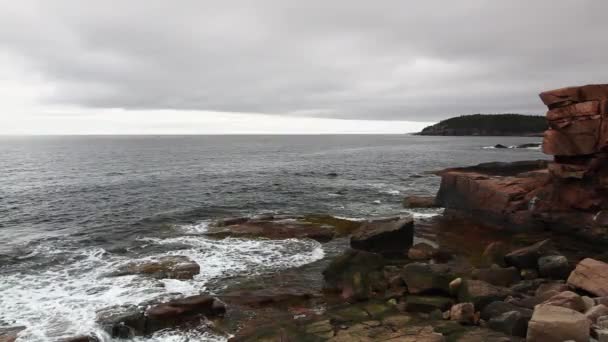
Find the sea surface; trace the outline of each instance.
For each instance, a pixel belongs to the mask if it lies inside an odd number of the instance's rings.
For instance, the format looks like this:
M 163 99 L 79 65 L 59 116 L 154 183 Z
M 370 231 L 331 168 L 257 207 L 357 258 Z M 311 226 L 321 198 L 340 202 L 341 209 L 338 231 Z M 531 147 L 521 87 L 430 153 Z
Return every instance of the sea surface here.
M 328 247 L 313 240 L 248 240 L 240 239 L 210 240 L 201 235 L 210 223 L 220 218 L 265 213 L 296 214 L 327 214 L 350 218 L 363 218 L 412 212 L 418 220 L 440 214 L 442 209 L 404 210 L 400 205 L 405 195 L 432 195 L 438 190 L 439 180 L 431 171 L 492 161 L 509 161 L 547 158 L 537 149 L 489 149 L 499 143 L 508 146 L 539 141 L 539 138 L 491 137 L 429 137 L 402 135 L 323 135 L 319 136 L 120 136 L 0 137 L 0 327 L 20 325 L 27 327 L 18 341 L 55 341 L 61 338 L 94 332 L 103 337 L 95 323 L 95 310 L 114 305 L 137 304 L 168 293 L 190 294 L 218 292 L 231 279 L 267 274 L 308 264 L 324 258 Z M 136 276 L 108 277 L 109 273 L 128 262 L 165 255 L 186 255 L 201 264 L 201 273 L 192 280 L 157 280 Z M 211 341 L 224 339 L 207 333 L 167 331 L 139 341 Z

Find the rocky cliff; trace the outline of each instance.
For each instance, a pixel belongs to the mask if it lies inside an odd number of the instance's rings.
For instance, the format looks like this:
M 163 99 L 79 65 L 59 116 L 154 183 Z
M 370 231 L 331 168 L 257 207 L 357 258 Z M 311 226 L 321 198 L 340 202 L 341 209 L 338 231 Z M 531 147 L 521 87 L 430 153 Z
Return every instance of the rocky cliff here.
M 544 117 L 531 115 L 509 114 L 476 114 L 457 117 L 444 120 L 434 125 L 425 128 L 417 135 L 446 136 L 533 136 L 542 135 L 542 133 L 547 127 L 547 123 Z
M 501 226 L 516 229 L 525 229 L 536 227 L 564 232 L 597 241 L 608 242 L 608 85 L 589 85 L 554 90 L 540 93 L 541 100 L 549 107 L 546 117 L 550 126 L 544 133 L 543 152 L 555 157 L 552 162 L 521 162 L 513 164 L 494 163 L 465 168 L 448 169 L 441 172 L 442 181 L 437 199 L 438 203 L 447 208 L 449 212 L 468 213 Z

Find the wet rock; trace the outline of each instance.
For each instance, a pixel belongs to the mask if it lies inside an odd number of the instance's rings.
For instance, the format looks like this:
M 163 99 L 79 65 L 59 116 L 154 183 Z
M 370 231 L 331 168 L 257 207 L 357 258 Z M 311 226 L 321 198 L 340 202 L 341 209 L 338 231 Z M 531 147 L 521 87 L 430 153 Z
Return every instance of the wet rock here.
M 526 317 L 522 315 L 519 311 L 510 311 L 501 314 L 497 316 L 493 317 L 489 320 L 488 325 L 491 329 L 502 332 L 508 335 L 515 336 L 526 337 L 528 326 L 528 322 L 530 321 L 530 317 Z
M 488 268 L 474 270 L 472 274 L 473 279 L 482 280 L 496 286 L 508 287 L 520 280 L 520 273 L 515 267 L 503 268 L 497 266 Z
M 403 203 L 403 207 L 406 208 L 432 208 L 437 207 L 434 196 L 408 196 L 404 198 Z
M 436 248 L 426 243 L 417 243 L 409 249 L 408 254 L 408 259 L 416 261 L 422 261 L 432 259 L 436 252 Z
M 545 280 L 541 279 L 533 279 L 531 280 L 523 280 L 511 286 L 510 289 L 514 292 L 525 294 L 534 294 L 535 291 L 542 285 Z
M 203 316 L 209 318 L 211 318 L 223 316 L 226 311 L 225 304 L 216 298 L 205 295 L 198 295 L 179 299 L 172 300 L 168 302 L 156 305 L 149 308 L 145 311 L 146 319 L 146 331 L 149 333 L 170 327 L 174 327 L 195 319 L 199 319 Z
M 313 223 L 290 220 L 282 220 L 278 221 L 253 219 L 244 223 L 227 226 L 222 226 L 210 227 L 205 234 L 210 237 L 223 238 L 228 237 L 251 238 L 265 238 L 279 240 L 284 239 L 297 238 L 301 239 L 308 238 L 323 242 L 331 241 L 335 235 L 335 231 L 334 227 L 328 226 L 321 226 Z
M 401 274 L 402 278 L 406 284 L 409 292 L 413 294 L 434 293 L 450 294 L 450 282 L 456 278 L 452 273 L 451 269 L 448 265 L 440 264 L 412 263 L 404 267 Z
M 406 310 L 409 312 L 415 312 L 430 313 L 436 310 L 444 311 L 450 309 L 454 303 L 453 299 L 447 297 L 437 296 L 408 295 L 406 298 Z
M 538 266 L 538 261 L 541 257 L 554 254 L 555 252 L 554 248 L 550 240 L 544 240 L 524 248 L 521 248 L 509 253 L 504 257 L 508 265 L 514 266 L 520 269 L 536 269 Z
M 0 327 L 0 342 L 15 342 L 20 332 L 26 329 L 26 327 L 22 326 L 16 326 L 12 327 Z
M 135 274 L 148 276 L 158 279 L 191 279 L 196 275 L 200 273 L 200 267 L 196 262 L 185 256 L 165 256 L 157 259 L 137 261 L 129 263 L 119 268 L 119 270 L 111 274 L 112 276 L 135 275 Z
M 526 144 L 521 144 L 516 146 L 516 148 L 520 149 L 531 148 L 536 148 L 541 147 L 542 144 L 540 143 L 524 143 Z
M 585 312 L 585 315 L 592 324 L 594 324 L 597 322 L 598 318 L 604 316 L 608 316 L 608 307 L 602 304 L 600 304 L 593 307 Z
M 444 342 L 445 338 L 441 334 L 435 333 L 431 326 L 404 326 L 394 330 L 382 325 L 378 326 L 372 322 L 363 322 L 354 325 L 344 330 L 339 330 L 334 337 L 328 340 L 328 342 L 361 342 L 384 341 L 415 342 Z
M 467 324 L 471 325 L 474 324 L 476 319 L 475 314 L 475 306 L 471 303 L 458 303 L 460 304 L 453 305 L 450 310 L 449 315 L 450 320 L 455 321 L 462 324 Z
M 335 332 L 334 333 L 334 328 L 330 322 L 330 320 L 321 320 L 323 321 L 318 321 L 308 324 L 304 327 L 304 331 L 308 334 L 313 335 L 321 339 L 328 339 L 333 337 Z
M 569 291 L 564 291 L 550 298 L 541 304 L 563 307 L 576 311 L 581 312 L 585 312 L 586 307 L 584 302 L 582 298 L 577 294 L 573 292 Z
M 259 308 L 269 306 L 273 306 L 273 307 L 305 302 L 314 297 L 312 293 L 296 289 L 289 288 L 285 289 L 281 288 L 279 289 L 267 288 L 269 289 L 251 290 L 238 290 L 225 293 L 220 297 L 222 301 L 228 303 L 230 306 L 235 305 Z
M 571 272 L 571 268 L 568 261 L 566 257 L 562 255 L 550 255 L 548 256 L 544 256 L 539 258 L 538 263 L 539 272 L 542 277 L 553 279 L 566 279 Z
M 69 338 L 62 339 L 58 342 L 101 342 L 101 341 L 98 337 L 91 335 L 83 335 L 81 336 L 77 336 Z
M 498 241 L 497 242 L 493 242 L 488 245 L 485 249 L 482 255 L 481 260 L 481 265 L 486 267 L 490 267 L 490 266 L 495 264 L 503 267 L 506 266 L 505 259 L 504 260 L 505 255 L 509 252 L 508 247 L 505 243 Z
M 346 236 L 351 234 L 355 231 L 361 226 L 363 222 L 359 220 L 352 220 L 333 216 L 329 215 L 308 215 L 300 218 L 301 221 L 322 226 L 328 226 L 333 227 L 337 236 Z
M 579 288 L 598 296 L 608 296 L 608 264 L 600 261 L 588 258 L 581 261 L 570 275 L 567 282 L 572 286 Z
M 251 219 L 248 217 L 234 217 L 230 218 L 226 218 L 219 220 L 214 224 L 219 227 L 223 227 L 241 224 L 245 223 Z
M 387 221 L 369 221 L 363 224 L 351 237 L 350 243 L 352 248 L 381 254 L 389 257 L 394 256 L 404 256 L 413 243 L 414 223 L 412 216 L 404 216 L 397 220 Z
M 522 317 L 526 317 L 528 320 L 531 319 L 533 312 L 532 310 L 501 301 L 494 301 L 489 304 L 481 311 L 480 316 L 483 320 L 488 321 L 494 317 L 497 317 L 507 312 L 516 311 L 520 313 Z
M 459 302 L 472 302 L 477 310 L 483 310 L 483 308 L 491 302 L 504 299 L 511 293 L 509 289 L 503 287 L 499 287 L 480 280 L 465 280 L 459 290 L 458 297 Z
M 473 328 L 461 334 L 452 341 L 459 342 L 519 342 L 523 340 L 518 337 L 508 336 L 501 332 L 496 331 L 484 328 Z
M 548 305 L 539 305 L 535 308 L 533 316 L 528 326 L 527 341 L 532 342 L 538 341 L 541 342 L 561 342 L 571 340 L 578 342 L 588 342 L 590 337 L 590 324 L 587 318 L 582 314 L 576 311 L 566 308 Z
M 146 334 L 146 320 L 143 308 L 135 305 L 125 305 L 123 306 L 115 306 L 102 309 L 96 312 L 96 321 L 102 328 L 106 332 L 113 338 L 121 338 L 125 339 Z
M 493 148 L 501 149 L 505 149 L 509 147 L 501 144 L 497 144 L 493 146 L 495 147 Z
M 373 285 L 374 278 L 370 276 L 376 272 L 381 272 L 385 264 L 385 260 L 381 255 L 365 251 L 350 249 L 334 259 L 323 272 L 325 284 L 323 289 L 330 291 L 340 292 L 343 299 L 355 299 L 360 300 L 367 299 L 374 296 Z

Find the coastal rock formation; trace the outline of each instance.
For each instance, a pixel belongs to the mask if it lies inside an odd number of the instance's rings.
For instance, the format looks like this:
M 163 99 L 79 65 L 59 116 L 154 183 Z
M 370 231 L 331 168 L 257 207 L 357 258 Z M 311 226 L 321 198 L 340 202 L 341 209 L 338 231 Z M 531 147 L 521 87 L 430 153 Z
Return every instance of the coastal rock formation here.
M 200 272 L 200 267 L 196 262 L 185 256 L 166 256 L 156 259 L 144 260 L 136 262 L 132 262 L 120 267 L 119 270 L 111 274 L 111 276 L 118 276 L 139 274 L 159 279 L 191 279 Z
M 414 233 L 414 223 L 412 215 L 408 216 L 374 220 L 366 222 L 356 231 L 352 234 L 350 243 L 352 248 L 373 252 L 380 253 L 386 256 L 405 256 L 412 245 Z
M 522 230 L 534 227 L 546 228 L 593 240 L 608 242 L 608 85 L 589 85 L 555 90 L 542 93 L 540 97 L 549 108 L 546 117 L 550 128 L 544 133 L 543 152 L 555 157 L 551 162 L 542 161 L 507 163 L 491 163 L 465 168 L 448 169 L 440 172 L 442 182 L 436 201 L 450 212 L 467 212 L 498 226 Z

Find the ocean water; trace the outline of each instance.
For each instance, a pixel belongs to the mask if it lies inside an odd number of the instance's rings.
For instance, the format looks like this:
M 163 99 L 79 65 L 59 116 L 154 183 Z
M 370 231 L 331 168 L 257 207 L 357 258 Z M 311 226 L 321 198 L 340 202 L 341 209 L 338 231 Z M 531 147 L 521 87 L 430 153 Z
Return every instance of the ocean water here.
M 362 218 L 411 212 L 420 219 L 439 214 L 439 209 L 404 210 L 400 207 L 403 196 L 413 194 L 435 194 L 440 180 L 428 171 L 492 161 L 508 161 L 547 158 L 537 149 L 488 149 L 498 143 L 509 146 L 538 141 L 538 138 L 492 137 L 423 137 L 403 135 L 343 135 L 339 136 L 108 136 L 86 137 L 0 137 L 0 326 L 22 325 L 27 327 L 18 341 L 55 341 L 61 338 L 94 332 L 103 337 L 94 321 L 96 310 L 113 305 L 134 304 L 169 294 L 218 293 L 223 279 L 271 273 L 308 264 L 325 257 L 326 245 L 310 240 L 250 240 L 240 239 L 210 240 L 202 236 L 208 224 L 219 218 L 263 213 L 300 214 L 318 213 L 351 218 Z M 158 280 L 135 276 L 111 277 L 105 276 L 127 262 L 165 255 L 185 255 L 201 264 L 201 273 L 192 280 Z M 207 333 L 165 331 L 154 336 L 136 341 L 220 341 L 224 339 Z

